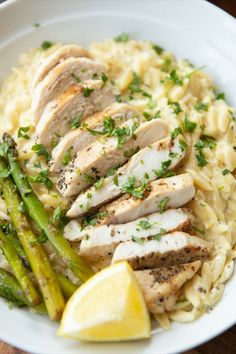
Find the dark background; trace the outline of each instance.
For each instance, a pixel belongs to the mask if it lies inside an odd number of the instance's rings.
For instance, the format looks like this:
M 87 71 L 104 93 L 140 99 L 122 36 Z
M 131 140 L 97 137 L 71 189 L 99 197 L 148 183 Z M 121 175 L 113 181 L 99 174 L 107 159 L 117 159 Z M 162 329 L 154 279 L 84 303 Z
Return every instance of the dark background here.
M 205 344 L 185 353 L 186 354 L 236 354 L 236 325 L 223 334 Z M 221 8 L 236 18 L 236 0 L 210 0 L 210 2 Z M 17 349 L 7 345 L 0 341 L 0 354 L 24 354 L 23 352 Z M 0 0 L 0 3 L 4 2 L 6 0 Z M 34 1 L 32 0 L 24 0 L 27 1 Z M 62 1 L 67 1 L 65 0 L 59 0 Z M 201 329 L 204 331 L 204 328 Z M 58 0 L 53 0 L 56 1 Z M 114 0 L 109 0 L 112 1 Z M 189 0 L 184 0 L 187 1 Z M 194 0 L 197 1 L 199 0 Z

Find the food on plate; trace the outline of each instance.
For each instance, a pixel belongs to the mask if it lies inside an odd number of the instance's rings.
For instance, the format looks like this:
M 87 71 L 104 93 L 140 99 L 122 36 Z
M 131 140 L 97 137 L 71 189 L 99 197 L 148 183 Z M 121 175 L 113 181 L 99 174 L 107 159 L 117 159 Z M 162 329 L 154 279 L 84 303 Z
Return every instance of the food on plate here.
M 149 338 L 151 334 L 150 329 L 151 329 L 149 315 L 140 286 L 130 266 L 124 262 L 109 267 L 98 273 L 76 291 L 76 292 L 69 301 L 64 312 L 58 333 L 58 335 L 81 340 L 98 341 L 114 341 L 131 340 L 143 338 Z
M 0 97 L 0 295 L 15 306 L 27 307 L 54 320 L 61 320 L 59 335 L 82 340 L 98 341 L 127 340 L 150 337 L 150 317 L 166 329 L 175 321 L 183 322 L 197 319 L 220 300 L 226 282 L 233 273 L 236 237 L 235 198 L 236 140 L 234 110 L 227 104 L 223 93 L 217 92 L 209 75 L 185 60 L 176 60 L 171 53 L 148 41 L 136 41 L 122 35 L 119 40 L 112 39 L 92 44 L 87 50 L 76 44 L 49 43 L 21 55 L 20 64 L 1 86 Z

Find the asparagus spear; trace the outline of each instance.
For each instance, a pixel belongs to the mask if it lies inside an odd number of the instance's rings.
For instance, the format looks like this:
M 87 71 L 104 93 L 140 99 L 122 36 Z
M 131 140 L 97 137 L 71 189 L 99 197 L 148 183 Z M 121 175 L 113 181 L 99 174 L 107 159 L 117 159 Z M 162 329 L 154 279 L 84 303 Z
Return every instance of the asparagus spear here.
M 31 267 L 40 287 L 47 309 L 49 316 L 52 320 L 57 320 L 60 318 L 65 306 L 64 300 L 54 272 L 52 269 L 46 254 L 42 246 L 38 243 L 35 235 L 32 231 L 28 221 L 25 215 L 19 211 L 19 207 L 21 201 L 12 179 L 10 177 L 0 178 L 0 183 L 5 201 L 13 224 L 16 230 L 21 243 L 29 260 Z M 6 171 L 6 165 L 2 158 L 0 158 L 0 171 Z
M 11 243 L 19 257 L 21 258 L 26 268 L 30 268 L 29 262 L 27 258 L 26 254 L 19 240 L 13 227 L 13 225 L 6 221 L 2 220 L 0 220 L 0 228 L 4 233 L 7 237 L 10 243 Z
M 89 265 L 80 257 L 64 237 L 60 230 L 55 227 L 51 222 L 49 217 L 43 205 L 31 188 L 27 178 L 24 174 L 17 159 L 17 154 L 16 145 L 13 139 L 8 134 L 4 134 L 3 138 L 4 142 L 7 146 L 7 157 L 10 167 L 13 179 L 19 191 L 31 218 L 33 219 L 40 228 L 47 236 L 49 240 L 59 254 L 67 264 L 67 265 L 82 282 L 84 282 L 93 275 L 93 272 Z
M 1 228 L 6 232 L 4 233 L 8 232 L 8 235 L 6 236 L 8 241 L 15 250 L 17 254 L 22 260 L 28 269 L 30 269 L 30 267 L 26 254 L 17 237 L 11 230 L 13 226 L 8 223 L 8 222 L 0 220 L 0 231 L 1 233 Z M 69 299 L 77 289 L 78 287 L 65 276 L 57 272 L 56 271 L 56 276 L 61 289 L 63 294 L 66 299 Z
M 2 231 L 0 229 L 0 248 L 5 256 L 12 269 L 15 276 L 22 288 L 31 306 L 39 304 L 41 300 L 40 296 L 35 287 L 32 281 L 29 276 L 29 272 L 28 271 L 23 264 L 12 245 Z
M 18 307 L 25 306 L 30 306 L 30 304 L 25 296 L 23 291 L 20 286 L 18 282 L 12 274 L 0 268 L 0 296 L 8 300 Z M 44 304 L 42 302 L 41 304 L 34 307 L 34 311 L 35 310 L 39 313 L 43 314 L 47 314 L 47 312 Z
M 63 294 L 66 299 L 69 299 L 77 289 L 78 287 L 73 283 L 66 277 L 63 275 L 59 273 L 56 273 L 57 279 L 59 283 Z

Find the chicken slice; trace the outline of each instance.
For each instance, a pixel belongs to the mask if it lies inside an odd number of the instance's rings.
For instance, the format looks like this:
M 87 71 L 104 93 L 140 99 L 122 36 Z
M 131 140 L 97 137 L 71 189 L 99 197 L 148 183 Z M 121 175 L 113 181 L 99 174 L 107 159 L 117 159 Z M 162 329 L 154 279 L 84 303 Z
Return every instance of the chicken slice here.
M 77 45 L 73 44 L 67 44 L 69 45 L 65 45 L 54 52 L 42 61 L 42 62 L 37 70 L 33 79 L 32 86 L 32 88 L 35 88 L 38 83 L 44 79 L 44 78 L 49 72 L 51 70 L 57 65 L 68 58 L 73 57 L 73 58 L 80 57 L 89 57 L 89 54 L 87 50 Z
M 195 196 L 195 189 L 192 177 L 188 174 L 183 174 L 172 177 L 154 181 L 149 184 L 150 189 L 149 192 L 145 198 L 141 200 L 127 194 L 125 194 L 116 200 L 106 205 L 99 210 L 97 221 L 98 224 L 115 224 L 126 223 L 148 214 L 156 212 L 159 210 L 159 206 L 162 200 L 167 200 L 166 204 L 166 208 L 178 208 L 189 202 Z
M 189 228 L 191 220 L 191 216 L 188 212 L 181 209 L 171 209 L 161 213 L 156 213 L 149 215 L 145 218 L 140 218 L 137 220 L 129 223 L 116 225 L 104 225 L 96 227 L 92 227 L 86 228 L 79 232 L 77 232 L 77 236 L 75 236 L 75 229 L 71 232 L 72 227 L 75 226 L 74 224 L 66 227 L 64 236 L 71 241 L 78 241 L 82 239 L 80 250 L 81 255 L 90 263 L 98 263 L 106 259 L 111 257 L 115 250 L 115 249 L 120 242 L 130 241 L 134 239 L 141 242 L 145 239 L 178 230 L 186 230 Z
M 125 165 L 117 170 L 114 175 L 105 178 L 101 187 L 102 188 L 97 189 L 93 186 L 85 192 L 79 195 L 67 213 L 67 216 L 72 218 L 83 215 L 87 212 L 92 210 L 130 190 L 129 194 L 134 194 L 142 199 L 148 188 L 146 188 L 148 182 L 150 182 L 164 175 L 168 171 L 176 168 L 185 155 L 181 137 L 177 137 L 173 140 L 169 137 L 154 143 L 135 154 L 131 158 Z M 136 187 L 138 183 L 142 183 L 138 191 Z
M 119 130 L 125 129 L 129 132 L 121 137 L 127 140 L 119 147 L 120 137 L 114 136 L 95 141 L 85 149 L 77 153 L 75 158 L 62 172 L 58 181 L 58 188 L 63 196 L 71 196 L 77 194 L 92 184 L 94 180 L 105 175 L 112 167 L 124 164 L 128 159 L 130 154 L 138 149 L 142 149 L 152 143 L 165 137 L 168 133 L 168 126 L 161 120 L 154 120 L 146 122 L 140 124 L 138 121 L 132 119 L 120 126 Z
M 70 152 L 72 157 L 75 153 L 75 152 L 83 149 L 97 139 L 97 135 L 89 133 L 88 129 L 89 129 L 102 132 L 104 127 L 104 119 L 108 117 L 114 119 L 117 126 L 128 120 L 136 117 L 141 120 L 141 116 L 140 112 L 136 108 L 129 104 L 121 103 L 114 103 L 101 112 L 95 114 L 85 119 L 84 123 L 86 123 L 88 130 L 81 127 L 78 128 L 69 132 L 63 137 L 61 139 L 57 145 L 52 151 L 52 159 L 50 163 L 50 172 L 59 172 L 63 167 L 62 161 L 64 157 L 66 152 Z
M 201 265 L 201 261 L 199 260 L 194 262 L 162 268 L 157 268 L 149 270 L 145 270 L 135 271 L 135 274 L 142 289 L 146 303 L 150 312 L 154 314 L 162 313 L 166 311 L 171 311 L 174 307 L 179 296 L 179 292 L 183 285 L 194 276 L 199 269 Z
M 142 243 L 131 241 L 120 243 L 115 250 L 112 260 L 112 264 L 124 260 L 128 261 L 134 269 L 155 268 L 166 266 L 178 265 L 181 264 L 191 262 L 202 259 L 205 259 L 210 256 L 213 250 L 212 244 L 203 240 L 198 237 L 190 235 L 186 233 L 177 231 L 172 233 L 164 235 L 158 240 L 155 239 L 146 241 Z
M 60 137 L 65 135 L 69 131 L 71 130 L 75 121 L 82 121 L 90 115 L 105 108 L 114 101 L 113 89 L 112 85 L 108 83 L 104 86 L 102 81 L 98 80 L 89 80 L 78 86 L 71 86 L 65 91 L 47 105 L 40 120 L 37 125 L 36 130 L 36 134 L 38 142 L 44 145 L 48 149 L 52 148 Z M 84 94 L 86 89 L 93 90 L 89 96 Z
M 99 79 L 102 74 L 105 70 L 105 68 L 103 65 L 88 58 L 68 58 L 60 63 L 49 72 L 46 76 L 36 87 L 33 93 L 32 102 L 32 115 L 36 124 L 41 117 L 44 109 L 48 103 L 56 98 L 60 94 L 66 90 L 69 86 L 74 85 L 80 85 L 84 81 L 92 79 Z

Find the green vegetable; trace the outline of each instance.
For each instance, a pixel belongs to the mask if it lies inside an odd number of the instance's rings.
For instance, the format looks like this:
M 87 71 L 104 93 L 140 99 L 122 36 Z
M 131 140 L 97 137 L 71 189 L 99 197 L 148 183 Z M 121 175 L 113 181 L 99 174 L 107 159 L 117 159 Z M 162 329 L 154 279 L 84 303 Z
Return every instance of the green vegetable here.
M 47 150 L 46 149 L 43 144 L 34 144 L 32 147 L 32 151 L 37 152 L 35 153 L 39 156 L 44 156 L 45 159 L 47 163 L 50 161 L 51 157 Z
M 145 192 L 149 190 L 149 188 L 148 184 L 144 181 L 137 181 L 136 177 L 134 176 L 132 176 L 128 178 L 128 182 L 124 183 L 121 187 L 123 193 L 127 193 L 132 195 L 137 198 L 143 198 Z
M 123 42 L 121 43 L 126 43 L 129 39 L 129 34 L 127 33 L 123 33 L 113 38 L 115 42 L 119 43 Z
M 158 204 L 158 208 L 160 213 L 162 213 L 167 209 L 167 205 L 170 199 L 169 197 L 164 197 Z
M 19 210 L 19 205 L 21 201 L 14 184 L 11 178 L 9 177 L 5 179 L 0 179 L 0 183 L 1 187 L 8 211 L 15 229 L 29 261 L 34 274 L 37 280 L 45 302 L 49 315 L 52 320 L 58 320 L 61 316 L 65 306 L 63 298 L 61 294 L 60 289 L 46 254 L 44 250 L 38 242 L 36 236 L 32 231 L 27 219 Z M 21 189 L 22 193 L 22 197 L 26 206 L 28 206 L 27 201 L 31 189 L 26 178 L 25 179 L 18 163 L 12 154 L 12 147 L 9 145 L 8 153 L 9 161 L 12 173 L 16 177 L 21 181 L 23 185 Z M 0 158 L 0 169 L 4 169 L 5 165 L 4 161 Z M 8 138 L 4 134 L 4 141 L 8 143 Z M 29 208 L 29 213 L 32 214 L 32 208 Z M 40 212 L 37 207 L 37 213 Z
M 48 190 L 52 189 L 53 185 L 53 183 L 48 176 L 49 170 L 47 169 L 40 171 L 38 175 L 34 176 L 29 176 L 28 178 L 31 183 L 35 183 L 44 184 L 48 189 Z
M 80 121 L 83 114 L 83 112 L 78 113 L 75 117 L 76 118 L 73 118 L 70 124 L 70 128 L 73 130 L 77 129 L 80 125 Z
M 94 89 L 87 87 L 83 89 L 83 93 L 84 97 L 89 97 L 94 90 Z
M 18 131 L 18 135 L 17 133 L 18 138 L 30 139 L 30 137 L 27 133 L 30 129 L 30 127 L 20 127 Z
M 5 256 L 12 269 L 15 276 L 21 286 L 23 290 L 25 295 L 32 306 L 39 304 L 41 301 L 40 296 L 33 283 L 29 275 L 29 273 L 22 262 L 22 261 L 16 252 L 10 241 L 9 241 L 7 236 L 0 230 L 0 248 Z
M 194 107 L 197 111 L 201 112 L 202 111 L 207 111 L 208 109 L 208 104 L 201 102 L 199 103 L 197 103 Z
M 42 41 L 41 48 L 42 50 L 46 50 L 54 45 L 54 43 L 49 41 L 44 41 L 43 43 Z
M 183 130 L 187 132 L 192 132 L 196 129 L 197 125 L 197 123 L 193 122 L 192 122 L 189 120 L 188 119 L 186 115 L 185 118 L 183 122 Z
M 173 140 L 178 136 L 182 134 L 182 129 L 179 127 L 175 128 L 171 133 L 171 139 Z
M 155 52 L 159 55 L 161 55 L 163 53 L 164 49 L 158 45 L 154 44 L 152 44 L 152 47 Z
M 160 241 L 161 237 L 168 232 L 167 231 L 167 230 L 163 228 L 160 228 L 160 232 L 154 236 L 154 239 L 158 241 Z
M 77 74 L 71 73 L 71 77 L 73 78 L 76 83 L 80 83 L 81 82 L 81 78 L 80 80 L 79 76 L 75 75 Z
M 69 242 L 64 238 L 60 230 L 53 226 L 47 213 L 43 205 L 38 198 L 31 188 L 26 177 L 20 167 L 20 165 L 16 158 L 17 154 L 14 141 L 9 136 L 5 134 L 4 137 L 4 141 L 8 144 L 9 148 L 7 156 L 11 169 L 13 178 L 25 204 L 29 214 L 41 230 L 43 230 L 47 236 L 49 240 L 56 250 L 66 263 L 67 265 L 80 279 L 83 282 L 93 275 L 93 271 L 81 257 L 77 253 L 71 246 Z
M 62 162 L 63 166 L 66 166 L 71 162 L 72 158 L 72 154 L 71 154 L 73 147 L 70 147 L 66 152 L 64 156 L 63 157 Z
M 222 99 L 220 100 L 225 100 L 225 95 L 222 91 L 221 93 L 218 93 L 216 97 L 216 100 Z
M 17 307 L 28 306 L 30 306 L 29 302 L 25 296 L 23 291 L 20 286 L 18 282 L 12 274 L 2 269 L 0 269 L 0 296 L 8 300 L 12 304 Z M 34 309 L 38 313 L 46 315 L 47 311 L 43 303 L 42 304 L 35 306 Z
M 139 227 L 144 230 L 148 229 L 152 227 L 152 223 L 151 223 L 147 220 L 142 220 L 137 224 L 138 226 Z
M 222 172 L 223 175 L 226 175 L 231 173 L 232 172 L 228 169 L 224 169 Z
M 179 76 L 176 71 L 177 70 L 172 70 L 168 77 L 167 76 L 167 80 L 173 81 L 172 82 L 176 85 L 183 86 L 183 79 L 179 77 Z

